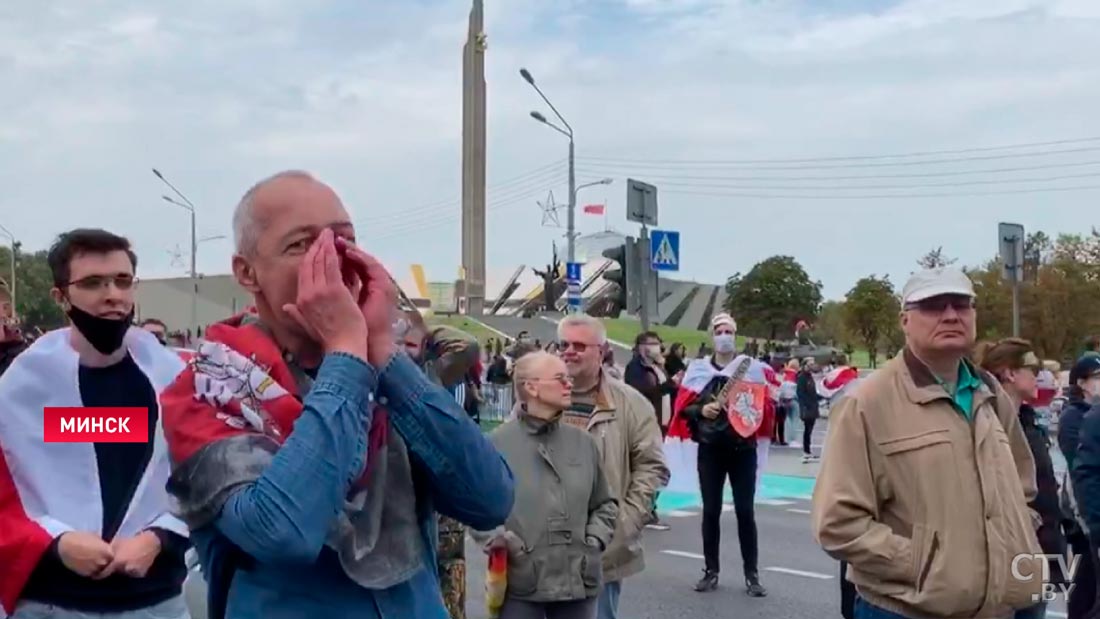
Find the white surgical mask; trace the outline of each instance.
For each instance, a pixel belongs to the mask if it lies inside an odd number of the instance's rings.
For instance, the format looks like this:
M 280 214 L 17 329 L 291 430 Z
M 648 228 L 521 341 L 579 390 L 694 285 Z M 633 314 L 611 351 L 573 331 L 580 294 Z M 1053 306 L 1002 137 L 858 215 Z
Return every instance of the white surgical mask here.
M 729 353 L 734 351 L 736 346 L 735 341 L 735 336 L 732 334 L 718 334 L 713 337 L 714 345 L 716 352 L 723 353 Z

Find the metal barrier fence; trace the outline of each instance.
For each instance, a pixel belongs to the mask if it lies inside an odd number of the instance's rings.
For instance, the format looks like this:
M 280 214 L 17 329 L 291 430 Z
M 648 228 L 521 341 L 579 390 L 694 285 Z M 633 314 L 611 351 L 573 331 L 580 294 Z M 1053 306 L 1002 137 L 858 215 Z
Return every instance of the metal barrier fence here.
M 480 407 L 480 418 L 482 422 L 502 422 L 507 420 L 512 410 L 514 402 L 514 393 L 512 384 L 501 385 L 485 383 L 482 387 L 482 393 L 483 401 Z

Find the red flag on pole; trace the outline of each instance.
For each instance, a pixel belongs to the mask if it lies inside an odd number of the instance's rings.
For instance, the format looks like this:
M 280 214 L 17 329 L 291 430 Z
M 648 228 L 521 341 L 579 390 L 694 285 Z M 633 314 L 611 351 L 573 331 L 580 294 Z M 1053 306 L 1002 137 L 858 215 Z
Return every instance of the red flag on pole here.
M 585 214 L 598 215 L 605 215 L 605 205 L 601 204 L 590 204 L 583 207 L 583 211 Z

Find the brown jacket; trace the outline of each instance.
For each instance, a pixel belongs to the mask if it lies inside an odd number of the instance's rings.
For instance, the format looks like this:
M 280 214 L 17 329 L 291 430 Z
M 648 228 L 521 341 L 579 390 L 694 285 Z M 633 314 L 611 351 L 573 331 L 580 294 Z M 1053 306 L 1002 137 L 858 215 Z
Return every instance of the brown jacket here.
M 588 431 L 596 441 L 602 460 L 603 471 L 612 494 L 618 499 L 619 507 L 617 522 L 612 542 L 603 555 L 604 582 L 617 582 L 644 570 L 642 535 L 657 490 L 668 483 L 670 474 L 664 458 L 662 436 L 651 404 L 638 391 L 604 373 L 595 409 L 588 422 Z
M 992 376 L 970 367 L 985 383 L 974 395 L 972 424 L 955 410 L 946 391 L 936 383 L 929 369 L 907 350 L 869 377 L 831 413 L 825 454 L 813 497 L 813 526 L 816 539 L 832 557 L 849 562 L 848 577 L 865 601 L 910 618 L 1010 617 L 1013 610 L 1033 605 L 1031 595 L 1040 591 L 1041 577 L 1023 583 L 1012 576 L 1015 555 L 1041 552 L 1035 533 L 1036 522 L 1027 504 L 1035 495 L 1034 463 L 1014 405 Z M 1018 575 L 1041 574 L 1040 561 L 1028 560 L 1017 565 Z

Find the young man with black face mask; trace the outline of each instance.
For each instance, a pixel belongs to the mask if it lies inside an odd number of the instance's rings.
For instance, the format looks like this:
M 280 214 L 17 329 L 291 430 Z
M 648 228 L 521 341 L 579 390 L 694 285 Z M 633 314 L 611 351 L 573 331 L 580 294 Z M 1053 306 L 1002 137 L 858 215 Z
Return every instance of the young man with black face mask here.
M 48 260 L 54 281 L 53 297 L 67 312 L 72 327 L 47 332 L 18 357 L 0 380 L 0 447 L 0 601 L 13 619 L 37 617 L 186 618 L 188 613 L 180 592 L 186 573 L 184 561 L 188 533 L 184 523 L 171 515 L 166 486 L 170 464 L 159 419 L 158 395 L 184 367 L 184 361 L 147 331 L 133 326 L 136 259 L 127 240 L 103 230 L 79 229 L 61 235 L 49 251 Z M 44 442 L 44 409 L 48 407 L 136 407 L 148 411 L 148 441 L 136 443 Z

